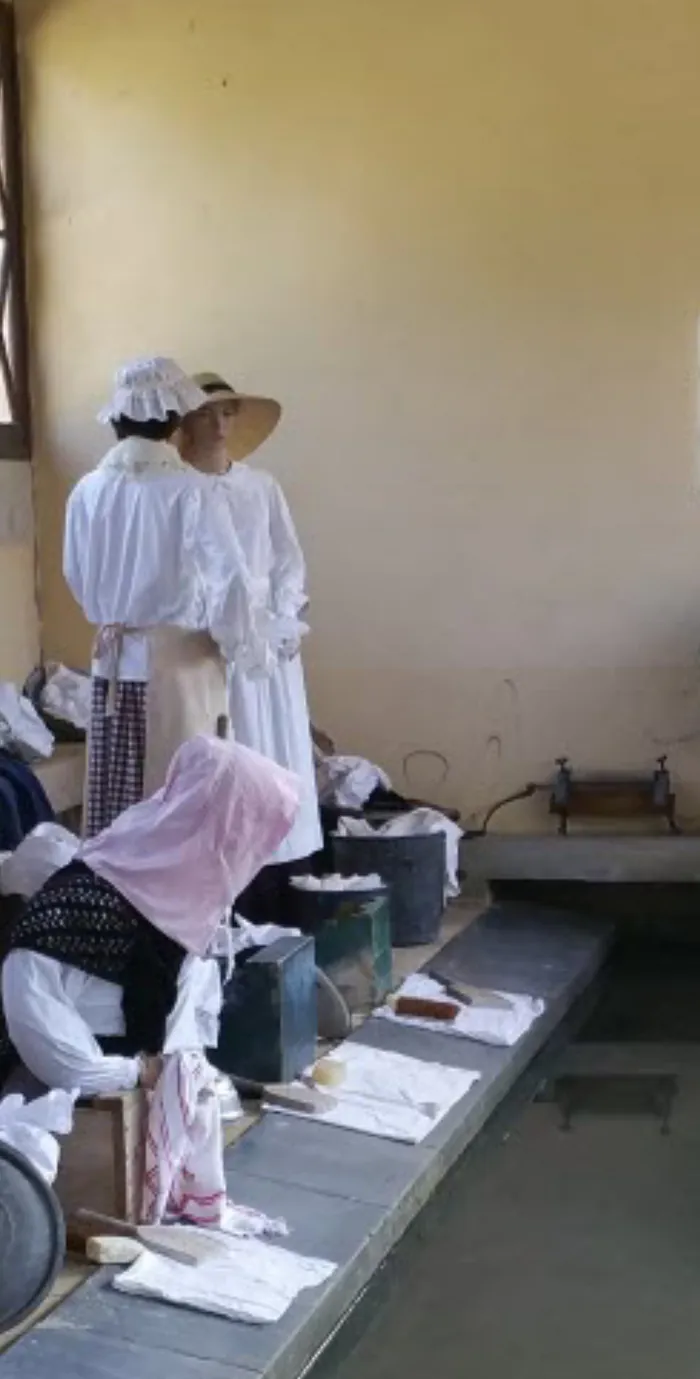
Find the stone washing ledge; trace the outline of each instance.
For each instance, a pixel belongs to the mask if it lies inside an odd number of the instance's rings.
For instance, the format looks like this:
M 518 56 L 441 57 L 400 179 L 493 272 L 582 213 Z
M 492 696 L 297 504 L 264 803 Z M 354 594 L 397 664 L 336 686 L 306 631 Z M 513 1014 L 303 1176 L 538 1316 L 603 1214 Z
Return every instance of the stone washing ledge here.
M 571 881 L 606 884 L 670 883 L 700 883 L 700 835 L 577 835 L 512 835 L 495 833 L 463 841 L 461 852 L 461 865 L 471 882 L 508 881 Z
M 545 915 L 526 905 L 494 906 L 444 948 L 434 963 L 442 974 L 545 997 L 547 1011 L 515 1049 L 499 1049 L 370 1018 L 355 1038 L 430 1061 L 480 1070 L 482 1078 L 421 1146 L 410 1146 L 279 1114 L 265 1116 L 226 1156 L 231 1198 L 289 1220 L 289 1248 L 336 1261 L 339 1269 L 323 1288 L 303 1292 L 279 1323 L 258 1327 L 123 1296 L 111 1289 L 111 1272 L 104 1269 L 0 1358 L 0 1379 L 52 1379 L 59 1373 L 79 1379 L 233 1379 L 296 1379 L 313 1359 L 450 1168 L 548 1041 L 564 1038 L 564 1019 L 594 978 L 605 957 L 611 937 L 608 928 L 564 914 Z M 540 1078 L 536 1062 L 530 1077 Z

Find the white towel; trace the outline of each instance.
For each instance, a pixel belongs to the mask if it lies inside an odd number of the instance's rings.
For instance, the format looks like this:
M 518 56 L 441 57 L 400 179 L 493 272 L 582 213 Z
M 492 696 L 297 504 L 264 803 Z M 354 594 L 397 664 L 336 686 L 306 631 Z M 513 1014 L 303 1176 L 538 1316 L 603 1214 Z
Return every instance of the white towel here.
M 467 1094 L 480 1076 L 478 1071 L 456 1069 L 437 1063 L 429 1063 L 392 1052 L 373 1048 L 362 1043 L 349 1041 L 339 1046 L 327 1059 L 345 1064 L 346 1076 L 342 1083 L 329 1090 L 336 1105 L 312 1118 L 317 1121 L 407 1143 L 420 1143 L 458 1101 Z M 265 1108 L 287 1115 L 301 1115 L 310 1118 L 307 1113 L 290 1111 L 275 1107 Z
M 224 1253 L 195 1267 L 179 1264 L 145 1251 L 129 1270 L 115 1279 L 114 1287 L 123 1293 L 139 1295 L 253 1324 L 276 1322 L 303 1289 L 318 1286 L 331 1276 L 337 1266 L 327 1261 L 305 1257 L 256 1239 L 229 1240 Z
M 150 1100 L 146 1138 L 142 1218 L 145 1223 L 158 1223 L 167 1215 L 177 1218 L 185 1217 L 201 1225 L 217 1225 L 221 1222 L 227 1199 L 223 1160 L 223 1145 L 220 1104 L 215 1092 L 215 1071 L 201 1053 L 176 1053 L 165 1058 L 163 1070 Z
M 250 1237 L 266 1235 L 282 1236 L 288 1234 L 286 1222 L 269 1218 L 258 1211 L 228 1201 L 224 1169 L 221 1100 L 217 1093 L 219 1075 L 202 1054 L 191 1052 L 174 1054 L 165 1058 L 164 1067 L 150 1102 L 146 1140 L 142 1210 L 142 1220 L 150 1224 L 160 1222 L 165 1217 L 188 1220 L 198 1227 L 216 1227 L 227 1236 Z M 226 1239 L 217 1233 L 216 1240 Z
M 544 1011 L 546 1005 L 543 1000 L 529 996 L 498 991 L 496 994 L 508 1001 L 509 1009 L 475 1005 L 461 1004 L 460 1012 L 453 1022 L 397 1014 L 387 1005 L 374 1012 L 378 1017 L 448 1035 L 456 1036 L 495 1046 L 510 1047 L 518 1043 Z M 419 972 L 407 978 L 396 994 L 434 1000 L 443 997 L 452 1003 L 452 996 L 447 996 L 441 983 Z

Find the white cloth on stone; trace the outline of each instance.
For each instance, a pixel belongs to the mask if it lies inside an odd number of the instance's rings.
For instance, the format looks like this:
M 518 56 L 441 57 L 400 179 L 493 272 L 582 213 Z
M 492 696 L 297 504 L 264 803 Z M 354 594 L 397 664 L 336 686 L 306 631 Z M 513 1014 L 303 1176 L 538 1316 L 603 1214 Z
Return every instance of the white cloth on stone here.
M 114 1288 L 123 1293 L 152 1298 L 234 1320 L 260 1324 L 278 1322 L 302 1290 L 324 1284 L 338 1267 L 329 1261 L 302 1256 L 282 1247 L 257 1239 L 228 1239 L 221 1255 L 193 1267 L 176 1263 L 145 1251 L 131 1267 L 114 1280 Z M 222 1239 L 215 1232 L 197 1230 L 199 1237 Z
M 333 1126 L 356 1130 L 384 1138 L 415 1144 L 425 1139 L 456 1103 L 466 1096 L 480 1077 L 480 1072 L 449 1067 L 437 1062 L 428 1062 L 374 1047 L 352 1040 L 337 1047 L 327 1058 L 345 1065 L 345 1078 L 332 1088 L 330 1108 L 314 1116 L 314 1120 Z M 267 1110 L 280 1114 L 309 1117 L 308 1113 L 267 1106 Z
M 461 1009 L 454 1022 L 450 1022 L 396 1014 L 390 1007 L 385 1006 L 375 1011 L 376 1016 L 396 1022 L 433 1031 L 437 1033 L 465 1038 L 481 1043 L 503 1047 L 512 1047 L 520 1041 L 545 1010 L 545 1001 L 532 996 L 498 991 L 496 994 L 508 1002 L 508 1008 L 460 1003 Z M 453 997 L 445 994 L 445 989 L 440 982 L 417 972 L 407 978 L 397 992 L 396 996 L 407 996 L 433 1000 L 443 998 L 451 1002 Z

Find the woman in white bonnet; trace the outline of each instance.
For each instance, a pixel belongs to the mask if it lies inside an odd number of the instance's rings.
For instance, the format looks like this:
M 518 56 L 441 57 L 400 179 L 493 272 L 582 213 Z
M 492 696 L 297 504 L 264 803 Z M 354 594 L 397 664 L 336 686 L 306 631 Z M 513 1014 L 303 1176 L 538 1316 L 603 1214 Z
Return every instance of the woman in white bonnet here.
M 256 623 L 243 560 L 230 519 L 194 470 L 183 462 L 173 442 L 184 415 L 206 402 L 206 395 L 171 358 L 135 359 L 118 370 L 113 397 L 99 418 L 113 427 L 116 441 L 98 465 L 79 482 L 68 500 L 63 568 L 68 585 L 95 633 L 92 664 L 93 688 L 85 800 L 85 832 L 92 837 L 110 824 L 122 811 L 161 787 L 176 748 L 199 732 L 214 733 L 227 710 L 226 663 L 236 664 L 244 675 L 265 675 L 271 664 L 271 651 Z

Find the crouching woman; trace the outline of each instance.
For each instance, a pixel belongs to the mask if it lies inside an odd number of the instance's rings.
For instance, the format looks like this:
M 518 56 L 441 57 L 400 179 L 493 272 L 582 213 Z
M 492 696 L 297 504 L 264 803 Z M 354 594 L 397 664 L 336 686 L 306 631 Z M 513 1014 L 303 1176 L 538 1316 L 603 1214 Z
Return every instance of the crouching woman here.
M 163 789 L 127 810 L 103 833 L 83 844 L 76 859 L 49 879 L 3 936 L 0 1021 L 0 1093 L 20 1065 L 45 1087 L 62 1088 L 90 1097 L 154 1085 L 163 1052 L 206 1047 L 216 1043 L 221 996 L 218 964 L 207 955 L 236 898 L 270 859 L 295 822 L 300 802 L 300 784 L 292 774 L 254 752 L 236 744 L 199 736 L 182 745 L 173 760 Z

